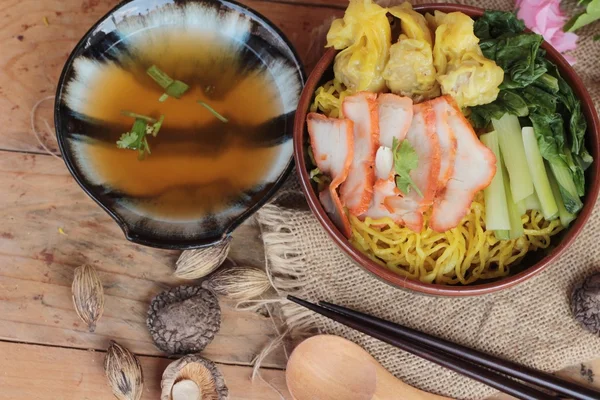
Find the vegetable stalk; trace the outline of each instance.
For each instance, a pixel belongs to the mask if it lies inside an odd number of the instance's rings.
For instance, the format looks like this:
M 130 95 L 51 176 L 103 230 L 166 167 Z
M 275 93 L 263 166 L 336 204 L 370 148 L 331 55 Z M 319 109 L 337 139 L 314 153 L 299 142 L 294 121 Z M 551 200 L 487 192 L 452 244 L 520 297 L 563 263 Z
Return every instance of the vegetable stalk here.
M 516 202 L 523 200 L 534 192 L 534 187 L 525 154 L 520 125 L 517 117 L 509 114 L 505 114 L 499 119 L 492 119 L 492 123 L 497 133 L 501 153 L 508 172 L 513 200 Z
M 481 135 L 480 139 L 482 143 L 492 151 L 496 157 L 496 172 L 489 186 L 484 189 L 484 198 L 486 210 L 486 214 L 485 221 L 487 230 L 494 230 L 496 235 L 500 239 L 508 238 L 508 232 L 510 229 L 510 223 L 505 191 L 498 138 L 498 133 L 494 131 Z
M 549 220 L 555 217 L 558 213 L 558 208 L 547 176 L 543 158 L 542 158 L 534 132 L 533 127 L 524 127 L 522 130 L 522 135 L 526 158 L 532 178 L 534 187 L 541 206 L 541 210 L 545 219 Z

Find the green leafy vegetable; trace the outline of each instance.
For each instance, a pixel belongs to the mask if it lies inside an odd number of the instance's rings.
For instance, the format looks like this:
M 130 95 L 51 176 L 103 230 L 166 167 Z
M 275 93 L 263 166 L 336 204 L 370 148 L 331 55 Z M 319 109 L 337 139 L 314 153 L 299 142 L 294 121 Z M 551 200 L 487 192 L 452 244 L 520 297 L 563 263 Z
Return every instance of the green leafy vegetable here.
M 553 194 L 557 204 L 559 216 L 561 223 L 563 227 L 567 228 L 572 221 L 576 218 L 576 214 L 568 212 L 565 207 L 560 189 L 555 177 L 546 164 L 546 169 L 547 175 L 549 179 Z
M 557 79 L 559 89 L 557 97 L 562 106 L 559 110 L 564 117 L 565 121 L 569 121 L 569 132 L 571 135 L 571 149 L 573 153 L 578 154 L 582 151 L 583 141 L 587 127 L 587 123 L 581 109 L 581 105 L 579 101 L 575 96 L 570 86 L 560 75 L 556 66 L 548 61 L 546 61 L 548 70 L 551 75 Z
M 496 51 L 493 57 L 487 57 L 495 60 L 498 65 L 505 71 L 505 78 L 503 82 L 500 86 L 501 89 L 522 88 L 531 84 L 546 73 L 546 67 L 544 62 L 538 59 L 540 46 L 543 40 L 542 35 L 532 34 L 522 34 L 514 36 L 504 37 L 496 40 L 498 41 Z
M 483 17 L 476 20 L 474 26 L 474 32 L 477 37 L 483 40 L 485 39 L 496 38 L 502 35 L 512 33 L 514 34 L 523 32 L 525 28 L 524 22 L 517 18 L 514 13 L 508 13 L 500 11 L 486 11 Z
M 506 12 L 487 12 L 475 22 L 474 31 L 480 39 L 480 47 L 485 56 L 496 61 L 498 65 L 504 69 L 505 75 L 498 98 L 492 103 L 471 108 L 469 117 L 476 128 L 488 128 L 491 120 L 499 120 L 505 113 L 522 117 L 528 116 L 531 123 L 541 156 L 547 161 L 555 177 L 566 211 L 573 214 L 577 213 L 582 205 L 580 198 L 585 192 L 584 170 L 594 161 L 583 144 L 587 125 L 580 104 L 569 84 L 561 77 L 556 66 L 545 58 L 545 51 L 540 48 L 542 36 L 532 33 L 525 33 L 523 24 L 515 21 L 515 14 Z M 527 107 L 528 113 L 524 113 L 523 104 Z M 529 125 L 524 119 L 521 124 Z
M 509 90 L 502 90 L 499 94 L 497 100 L 491 103 L 471 108 L 471 113 L 470 118 L 472 123 L 475 128 L 484 128 L 488 126 L 492 119 L 500 119 L 503 115 L 507 113 L 521 117 L 527 116 L 529 113 L 529 109 L 527 103 L 520 95 L 513 91 Z
M 586 4 L 586 10 L 576 15 L 569 20 L 564 26 L 564 30 L 572 32 L 578 29 L 599 19 L 600 19 L 600 0 L 589 0 L 580 2 Z
M 393 140 L 392 147 L 394 162 L 394 168 L 397 175 L 396 178 L 396 187 L 405 194 L 409 194 L 411 187 L 422 197 L 422 193 L 410 176 L 410 171 L 418 167 L 418 157 L 415 151 L 409 142 L 405 140 L 401 142 L 394 137 Z
M 169 96 L 177 98 L 181 98 L 189 88 L 189 86 L 183 82 L 173 79 L 163 71 L 155 65 L 153 65 L 147 69 L 147 74 L 158 84 L 165 90 L 165 93 L 159 98 L 159 102 L 165 102 Z
M 557 78 L 547 73 L 539 77 L 534 83 L 532 84 L 543 89 L 548 92 L 553 93 L 557 93 L 559 90 L 559 86 Z
M 229 120 L 216 111 L 216 110 L 206 103 L 202 101 L 199 100 L 198 103 L 204 107 L 209 111 L 217 118 L 224 123 L 227 123 Z

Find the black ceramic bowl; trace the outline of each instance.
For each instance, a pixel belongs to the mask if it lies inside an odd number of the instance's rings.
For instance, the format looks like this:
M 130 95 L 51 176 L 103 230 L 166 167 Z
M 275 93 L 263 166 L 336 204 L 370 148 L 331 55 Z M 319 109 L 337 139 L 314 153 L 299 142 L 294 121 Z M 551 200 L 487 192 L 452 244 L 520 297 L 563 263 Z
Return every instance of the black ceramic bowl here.
M 305 77 L 301 63 L 291 44 L 275 26 L 259 14 L 244 6 L 228 0 L 126 0 L 109 12 L 86 33 L 69 57 L 61 76 L 56 96 L 55 120 L 58 143 L 68 169 L 84 191 L 102 207 L 120 225 L 128 240 L 148 246 L 175 249 L 186 249 L 212 245 L 226 237 L 239 225 L 270 198 L 281 185 L 291 170 L 293 149 L 292 140 L 293 118 Z M 77 106 L 93 95 L 85 92 L 96 77 L 93 66 L 109 63 L 122 67 L 124 57 L 136 57 L 135 43 L 154 29 L 183 29 L 198 36 L 199 40 L 206 40 L 202 35 L 223 35 L 261 61 L 245 68 L 245 73 L 258 71 L 270 73 L 283 104 L 282 112 L 268 128 L 268 146 L 276 148 L 274 166 L 260 182 L 231 201 L 226 212 L 219 212 L 196 218 L 172 219 L 154 216 L 133 206 L 135 200 L 113 188 L 95 172 L 89 159 L 77 151 L 82 141 L 97 139 L 98 123 L 81 113 Z

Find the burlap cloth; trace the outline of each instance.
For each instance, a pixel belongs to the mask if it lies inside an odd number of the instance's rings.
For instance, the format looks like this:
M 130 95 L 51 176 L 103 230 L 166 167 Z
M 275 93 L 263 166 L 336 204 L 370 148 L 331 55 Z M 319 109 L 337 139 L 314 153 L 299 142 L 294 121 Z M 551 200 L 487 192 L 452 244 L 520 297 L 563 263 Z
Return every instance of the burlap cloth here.
M 600 228 L 600 211 L 597 205 L 590 220 L 576 241 L 557 262 L 527 282 L 496 294 L 467 298 L 449 298 L 429 297 L 394 288 L 378 280 L 354 264 L 335 246 L 301 199 L 290 202 L 288 197 L 287 205 L 277 201 L 267 205 L 257 214 L 266 248 L 268 267 L 274 276 L 274 282 L 281 295 L 291 292 L 313 301 L 326 300 L 404 324 L 441 337 L 542 370 L 555 371 L 576 363 L 600 357 L 600 339 L 582 328 L 571 316 L 569 294 L 574 283 L 595 272 L 600 271 L 600 246 L 596 235 Z M 478 399 L 493 394 L 493 389 L 418 358 L 312 313 L 301 313 L 292 307 L 286 312 L 287 322 L 294 328 L 343 336 L 363 346 L 386 368 L 401 380 L 424 390 L 461 399 Z M 573 53 L 577 60 L 575 67 L 599 107 L 600 101 L 600 42 L 592 42 L 592 35 L 598 33 L 597 23 L 582 30 L 578 49 Z M 461 3 L 496 9 L 511 10 L 513 1 L 490 0 L 486 1 L 465 1 Z M 282 194 L 293 194 L 299 191 L 294 173 Z M 323 51 L 315 48 L 316 54 L 311 56 L 318 57 Z

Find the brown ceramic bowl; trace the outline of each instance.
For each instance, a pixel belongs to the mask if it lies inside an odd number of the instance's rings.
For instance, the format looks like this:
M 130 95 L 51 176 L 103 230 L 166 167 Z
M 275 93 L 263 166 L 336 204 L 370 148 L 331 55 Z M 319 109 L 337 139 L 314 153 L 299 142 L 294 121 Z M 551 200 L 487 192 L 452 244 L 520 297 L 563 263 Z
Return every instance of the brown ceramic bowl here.
M 311 209 L 320 223 L 336 244 L 357 264 L 380 279 L 394 286 L 432 295 L 455 296 L 466 296 L 486 294 L 511 287 L 530 278 L 548 266 L 555 260 L 569 247 L 591 215 L 600 187 L 600 124 L 592 101 L 583 83 L 569 64 L 553 47 L 544 42 L 542 46 L 547 52 L 547 57 L 557 65 L 562 75 L 570 85 L 581 102 L 588 125 L 586 144 L 595 161 L 586 172 L 586 195 L 584 199 L 584 206 L 579 215 L 570 228 L 554 238 L 553 245 L 546 251 L 530 252 L 515 269 L 511 276 L 497 280 L 465 286 L 450 286 L 424 283 L 419 281 L 407 279 L 370 260 L 351 244 L 337 228 L 324 210 L 319 201 L 317 193 L 309 177 L 308 167 L 306 118 L 315 89 L 332 77 L 333 61 L 337 51 L 329 48 L 319 61 L 310 76 L 304 89 L 295 115 L 294 138 L 294 154 L 301 185 Z M 480 17 L 484 10 L 479 8 L 459 5 L 443 4 L 416 5 L 414 9 L 422 13 L 438 10 L 445 12 L 460 11 L 474 18 Z

